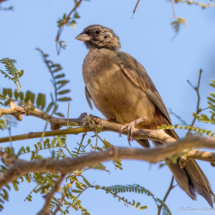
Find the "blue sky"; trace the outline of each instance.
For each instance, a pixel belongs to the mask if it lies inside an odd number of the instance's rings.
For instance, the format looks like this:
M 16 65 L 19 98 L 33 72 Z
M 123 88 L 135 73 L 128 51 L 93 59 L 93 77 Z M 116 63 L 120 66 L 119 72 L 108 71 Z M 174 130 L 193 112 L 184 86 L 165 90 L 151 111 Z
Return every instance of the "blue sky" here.
M 67 41 L 67 47 L 58 57 L 55 47 L 55 39 L 57 31 L 57 19 L 62 17 L 63 13 L 68 13 L 74 6 L 73 1 L 66 0 L 58 1 L 29 1 L 23 0 L 17 1 L 11 0 L 1 5 L 6 6 L 14 5 L 14 11 L 0 11 L 0 59 L 7 57 L 17 60 L 17 68 L 26 71 L 21 79 L 22 91 L 30 90 L 35 93 L 44 93 L 48 96 L 54 90 L 50 81 L 51 78 L 43 62 L 39 52 L 34 49 L 38 47 L 50 55 L 50 60 L 56 63 L 60 63 L 66 76 L 70 81 L 67 87 L 71 89 L 70 117 L 74 118 L 85 112 L 102 117 L 101 113 L 94 107 L 93 112 L 88 106 L 84 92 L 84 83 L 82 77 L 82 62 L 88 51 L 83 43 L 74 39 L 87 25 L 100 24 L 113 29 L 120 38 L 122 46 L 121 50 L 135 57 L 146 69 L 162 97 L 167 108 L 171 108 L 176 113 L 184 118 L 189 124 L 192 120 L 192 113 L 196 108 L 197 95 L 187 82 L 188 78 L 195 86 L 197 82 L 199 69 L 203 69 L 200 91 L 201 95 L 201 108 L 207 107 L 206 95 L 212 90 L 208 84 L 214 77 L 215 17 L 215 8 L 202 9 L 198 6 L 191 6 L 180 3 L 176 4 L 176 14 L 186 19 L 188 23 L 186 27 L 182 26 L 177 37 L 173 41 L 174 32 L 170 24 L 173 20 L 172 6 L 169 1 L 141 1 L 132 20 L 131 17 L 136 1 L 110 0 L 83 2 L 78 11 L 81 17 L 78 21 L 76 28 L 65 27 L 60 39 Z M 111 174 L 96 170 L 90 170 L 85 175 L 91 183 L 108 186 L 115 185 L 138 184 L 149 190 L 157 197 L 162 199 L 171 180 L 171 174 L 167 167 L 158 170 L 158 165 L 151 165 L 145 162 L 129 161 L 123 161 L 123 171 L 115 170 L 110 162 L 104 163 L 107 168 L 111 170 Z M 122 195 L 131 200 L 139 201 L 143 205 L 147 205 L 148 209 L 142 212 L 132 207 L 126 208 L 123 203 L 102 191 L 88 189 L 81 197 L 82 204 L 92 214 L 156 214 L 158 209 L 152 199 L 144 195 L 130 193 Z M 22 202 L 36 184 L 21 183 L 19 192 L 11 191 L 9 197 L 9 202 L 5 204 L 2 214 L 12 215 L 17 214 L 35 214 L 43 207 L 44 199 L 39 195 L 33 195 L 33 202 Z M 181 207 L 200 208 L 209 206 L 205 200 L 199 196 L 197 201 L 193 201 L 177 186 L 171 193 L 166 202 L 173 214 L 184 214 L 177 211 Z M 45 122 L 31 117 L 25 117 L 18 124 L 16 128 L 12 128 L 12 135 L 39 131 L 43 130 Z M 119 138 L 118 134 L 107 132 L 100 135 L 116 146 L 129 147 L 126 137 Z M 215 192 L 214 175 L 214 170 L 209 163 L 199 162 L 212 184 L 212 188 Z M 39 139 L 14 142 L 13 145 L 17 151 L 22 145 L 33 146 Z M 0 88 L 15 88 L 13 83 L 0 76 Z M 71 149 L 81 138 L 80 134 L 68 137 L 68 144 Z M 60 105 L 60 112 L 67 113 L 67 103 Z M 180 123 L 175 117 L 171 115 L 173 124 Z M 82 212 L 71 209 L 71 213 L 77 214 Z M 177 130 L 178 134 L 183 138 L 184 132 Z M 132 147 L 139 147 L 137 143 L 132 142 Z M 9 135 L 1 131 L 0 137 Z M 208 0 L 205 0 L 204 3 L 212 3 Z M 88 137 L 93 135 L 89 132 Z M 49 156 L 48 152 L 44 155 Z

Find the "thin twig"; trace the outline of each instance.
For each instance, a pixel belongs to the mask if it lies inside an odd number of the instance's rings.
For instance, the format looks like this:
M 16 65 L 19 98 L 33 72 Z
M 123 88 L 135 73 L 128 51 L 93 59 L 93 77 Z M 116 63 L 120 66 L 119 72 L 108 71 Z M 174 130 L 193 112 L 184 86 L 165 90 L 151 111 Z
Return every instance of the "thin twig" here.
M 60 51 L 60 47 L 58 47 L 59 39 L 65 25 L 68 24 L 68 21 L 71 15 L 80 5 L 83 0 L 80 0 L 80 1 L 76 3 L 75 7 L 72 9 L 68 15 L 64 20 L 63 24 L 59 27 L 56 38 L 56 45 L 57 53 L 59 56 Z
M 42 134 L 44 138 L 45 137 L 56 136 L 60 135 L 71 134 L 76 134 L 85 132 L 90 131 L 92 130 L 90 126 L 86 126 L 88 127 L 79 127 L 71 129 L 66 129 L 54 131 L 38 132 L 30 132 L 27 134 L 18 135 L 9 137 L 6 137 L 0 138 L 0 143 L 10 142 L 10 140 L 14 141 L 30 139 L 39 138 L 40 138 Z
M 202 71 L 202 69 L 200 69 L 198 82 L 197 87 L 194 87 L 188 80 L 188 82 L 196 92 L 197 94 L 197 100 L 198 98 L 197 103 L 196 114 L 198 114 L 202 111 L 199 107 L 200 105 L 200 92 L 199 94 L 200 83 Z M 192 122 L 191 125 L 191 126 L 195 126 L 194 125 L 196 121 L 196 117 L 194 117 Z M 186 135 L 188 136 L 190 134 L 191 130 L 189 130 Z
M 172 111 L 172 109 L 169 109 L 169 113 L 173 115 L 179 120 L 184 124 L 182 125 L 188 125 L 185 120 L 181 119 L 183 118 L 181 117 Z
M 172 189 L 175 188 L 176 185 L 174 186 L 173 187 L 174 177 L 173 175 L 168 189 L 163 199 L 163 202 L 165 202 Z M 161 205 L 159 206 L 158 207 L 158 214 L 156 215 L 160 215 L 162 207 L 162 205 Z
M 177 18 L 176 14 L 175 5 L 175 1 L 173 0 L 171 0 L 172 3 L 173 15 L 174 18 Z
M 33 189 L 27 196 L 24 200 L 25 202 L 27 200 L 28 196 L 30 196 L 39 185 L 38 183 Z
M 65 136 L 65 146 L 64 147 L 70 155 L 72 157 L 73 157 L 71 152 L 70 151 L 67 146 L 67 133 Z M 70 104 L 68 101 L 68 106 L 67 119 L 67 130 L 69 127 L 69 112 Z
M 141 0 L 138 0 L 133 11 L 133 13 L 131 19 L 133 18 L 134 14 L 136 11 L 138 5 L 140 1 Z

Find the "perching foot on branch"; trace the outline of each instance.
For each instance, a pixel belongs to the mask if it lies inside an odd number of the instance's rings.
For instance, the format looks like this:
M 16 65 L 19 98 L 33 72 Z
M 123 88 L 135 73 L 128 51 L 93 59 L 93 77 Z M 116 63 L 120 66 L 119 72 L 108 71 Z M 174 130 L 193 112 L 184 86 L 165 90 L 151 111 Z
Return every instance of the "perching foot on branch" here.
M 144 118 L 140 118 L 138 119 L 124 125 L 121 129 L 120 128 L 119 134 L 121 138 L 121 135 L 125 128 L 126 129 L 127 127 L 127 136 L 130 147 L 131 146 L 130 142 L 131 140 L 133 141 L 134 132 L 133 131 L 136 125 L 146 120 L 142 119 Z

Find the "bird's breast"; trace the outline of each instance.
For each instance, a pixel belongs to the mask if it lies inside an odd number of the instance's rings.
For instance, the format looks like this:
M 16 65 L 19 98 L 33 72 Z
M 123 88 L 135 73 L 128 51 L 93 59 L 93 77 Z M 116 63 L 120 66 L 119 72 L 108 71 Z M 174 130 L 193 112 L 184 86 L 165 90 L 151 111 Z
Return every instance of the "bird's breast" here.
M 97 55 L 87 56 L 84 62 L 83 67 L 83 76 L 85 84 L 96 107 L 106 118 L 110 120 L 114 120 L 122 124 L 124 124 L 145 116 L 153 118 L 153 115 L 155 107 L 154 106 L 143 91 L 132 82 L 124 73 L 119 66 L 116 60 L 111 55 L 107 56 L 99 54 Z M 142 107 L 146 106 L 152 110 L 148 111 Z

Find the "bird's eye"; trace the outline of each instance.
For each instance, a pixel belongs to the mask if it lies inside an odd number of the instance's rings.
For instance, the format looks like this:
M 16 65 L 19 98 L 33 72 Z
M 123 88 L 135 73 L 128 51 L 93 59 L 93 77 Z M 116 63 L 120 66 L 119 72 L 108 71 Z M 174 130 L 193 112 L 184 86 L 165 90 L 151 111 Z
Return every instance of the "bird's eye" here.
M 110 37 L 106 35 L 107 36 L 104 36 L 105 39 Z
M 98 30 L 94 33 L 99 34 L 100 32 L 100 30 Z

